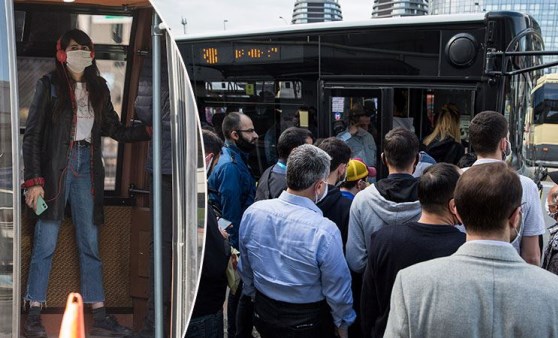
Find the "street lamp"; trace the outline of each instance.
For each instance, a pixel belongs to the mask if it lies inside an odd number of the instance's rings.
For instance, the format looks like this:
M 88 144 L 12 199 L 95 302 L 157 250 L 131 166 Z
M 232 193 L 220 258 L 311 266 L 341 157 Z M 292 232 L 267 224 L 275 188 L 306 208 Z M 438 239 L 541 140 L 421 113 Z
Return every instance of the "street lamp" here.
M 225 19 L 223 21 L 223 27 L 225 31 L 226 29 L 226 24 L 228 21 L 229 20 Z
M 287 26 L 288 24 L 288 23 L 286 19 L 284 17 L 280 16 L 279 15 L 279 19 L 283 20 L 284 21 Z
M 184 17 L 182 17 L 181 22 L 183 26 L 183 29 L 185 35 L 186 33 L 187 19 Z

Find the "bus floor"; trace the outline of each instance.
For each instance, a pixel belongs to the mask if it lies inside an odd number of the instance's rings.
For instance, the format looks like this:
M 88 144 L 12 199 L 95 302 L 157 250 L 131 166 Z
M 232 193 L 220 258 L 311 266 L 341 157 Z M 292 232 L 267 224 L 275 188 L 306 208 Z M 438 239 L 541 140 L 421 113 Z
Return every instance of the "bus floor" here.
M 60 326 L 62 322 L 63 313 L 58 314 L 41 314 L 42 322 L 44 327 L 47 332 L 49 338 L 55 338 L 59 337 L 60 330 Z M 129 328 L 133 328 L 133 314 L 114 314 L 120 324 Z M 91 314 L 85 311 L 84 316 L 86 337 L 95 337 L 88 334 L 88 333 L 93 323 L 93 319 Z M 21 317 L 20 333 L 20 337 L 24 337 L 22 333 L 23 328 L 23 324 L 26 319 L 27 314 L 22 314 Z

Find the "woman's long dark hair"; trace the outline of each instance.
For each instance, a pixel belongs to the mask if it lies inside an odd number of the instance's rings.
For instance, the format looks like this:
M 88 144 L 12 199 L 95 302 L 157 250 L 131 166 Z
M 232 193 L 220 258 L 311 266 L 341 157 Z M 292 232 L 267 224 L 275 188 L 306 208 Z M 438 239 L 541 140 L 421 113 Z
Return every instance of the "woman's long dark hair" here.
M 95 120 L 98 124 L 102 122 L 102 110 L 105 104 L 108 99 L 108 95 L 104 79 L 100 75 L 94 58 L 91 66 L 85 68 L 84 73 L 84 77 L 89 98 L 89 102 L 94 111 Z M 66 64 L 58 61 L 55 56 L 57 78 L 56 85 L 58 99 L 53 111 L 53 119 L 55 120 L 60 114 L 69 104 L 71 107 L 70 90 L 75 90 L 75 82 L 67 70 Z M 86 45 L 93 51 L 93 44 L 91 38 L 84 32 L 78 29 L 72 29 L 64 34 L 60 39 L 60 43 L 59 48 L 64 51 L 69 46 L 71 39 L 81 45 Z

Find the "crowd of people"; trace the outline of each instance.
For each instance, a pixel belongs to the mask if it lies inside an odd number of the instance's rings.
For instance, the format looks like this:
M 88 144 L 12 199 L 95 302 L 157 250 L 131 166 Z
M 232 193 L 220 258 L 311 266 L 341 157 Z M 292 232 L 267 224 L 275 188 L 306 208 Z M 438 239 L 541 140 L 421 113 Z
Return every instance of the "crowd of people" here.
M 457 167 L 464 150 L 454 127 L 456 119 L 451 107 L 445 107 L 433 136 L 422 144 L 414 133 L 406 128 L 394 128 L 385 135 L 379 159 L 388 168 L 388 176 L 370 184 L 369 177 L 376 174 L 363 160 L 356 157 L 347 137 L 329 137 L 313 144 L 313 134 L 306 129 L 295 127 L 287 128 L 278 138 L 278 161 L 267 169 L 256 184 L 246 160 L 258 137 L 248 116 L 240 113 L 229 113 L 223 122 L 225 142 L 222 154 L 235 153 L 234 160 L 223 156 L 209 176 L 210 201 L 226 217 L 235 218 L 227 229 L 233 247 L 239 250 L 238 267 L 242 285 L 228 299 L 228 337 L 252 337 L 254 328 L 263 337 L 333 337 L 486 336 L 557 336 L 558 326 L 552 320 L 540 322 L 535 307 L 550 303 L 549 318 L 558 308 L 553 302 L 558 298 L 552 290 L 558 281 L 556 274 L 558 243 L 558 225 L 553 226 L 542 269 L 539 237 L 546 231 L 536 183 L 509 168 L 504 160 L 509 153 L 508 124 L 503 114 L 489 111 L 476 114 L 469 127 L 469 141 L 476 154 L 464 168 Z M 556 185 L 547 198 L 547 212 L 558 219 L 558 189 Z M 453 156 L 444 156 L 441 143 Z M 509 320 L 513 316 L 522 316 L 521 320 Z M 437 148 L 431 157 L 427 150 Z
M 259 139 L 250 116 L 234 111 L 222 116 L 221 135 L 205 129 L 203 135 L 209 194 L 204 262 L 198 293 L 186 337 L 224 337 L 223 303 L 227 302 L 227 337 L 252 337 L 254 327 L 262 337 L 487 337 L 558 337 L 558 297 L 554 289 L 558 282 L 558 223 L 550 228 L 550 240 L 542 257 L 539 239 L 546 231 L 537 185 L 530 179 L 517 173 L 503 161 L 511 152 L 506 118 L 498 112 L 487 111 L 477 114 L 469 125 L 469 142 L 476 155 L 465 154 L 459 131 L 459 111 L 448 103 L 437 118 L 433 131 L 421 143 L 410 126 L 396 127 L 386 134 L 379 150 L 369 129 L 370 119 L 361 105 L 350 108 L 349 125 L 336 136 L 316 141 L 311 130 L 297 126 L 286 129 L 278 137 L 272 164 L 256 182 L 248 160 Z M 150 140 L 152 113 L 149 76 L 143 74 L 135 110 L 145 125 L 125 127 L 119 121 L 94 59 L 93 42 L 83 31 L 70 30 L 57 43 L 56 70 L 38 81 L 23 141 L 25 172 L 26 204 L 35 211 L 43 198 L 50 204 L 36 224 L 29 276 L 24 299 L 30 309 L 22 330 L 25 337 L 48 337 L 39 316 L 45 303 L 52 258 L 66 204 L 70 201 L 79 250 L 83 302 L 91 305 L 93 316 L 91 335 L 149 337 L 154 335 L 154 305 L 151 291 L 143 329 L 135 334 L 106 313 L 97 225 L 103 223 L 103 182 L 101 134 L 126 142 Z M 163 224 L 163 293 L 165 312 L 170 308 L 172 234 L 172 175 L 168 88 L 163 87 Z M 547 214 L 558 222 L 558 184 L 551 189 L 545 201 Z M 377 160 L 387 167 L 388 176 L 375 181 Z M 398 125 L 406 125 L 404 118 L 396 114 Z M 558 172 L 552 172 L 549 177 L 558 183 Z M 307 118 L 301 112 L 296 119 Z M 147 169 L 152 174 L 151 159 Z

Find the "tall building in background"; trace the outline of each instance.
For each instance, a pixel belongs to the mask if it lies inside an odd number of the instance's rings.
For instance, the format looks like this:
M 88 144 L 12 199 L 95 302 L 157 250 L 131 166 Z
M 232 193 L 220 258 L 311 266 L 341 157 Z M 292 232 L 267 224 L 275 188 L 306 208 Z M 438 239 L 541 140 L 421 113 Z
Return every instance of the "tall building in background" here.
M 341 8 L 337 0 L 296 0 L 295 2 L 292 19 L 292 24 L 311 23 L 320 22 L 339 21 L 343 20 Z
M 372 18 L 393 17 L 413 16 L 424 15 L 428 15 L 428 0 L 373 0 Z
M 558 50 L 558 15 L 556 15 L 558 8 L 557 0 L 430 0 L 430 12 L 432 15 L 441 14 L 455 14 L 475 12 L 494 11 L 517 11 L 527 13 L 533 16 L 540 25 L 544 40 L 546 50 L 550 50 L 554 51 Z M 544 56 L 544 62 L 558 61 L 558 58 L 553 56 Z M 558 67 L 553 67 L 544 71 L 548 72 L 558 72 Z

